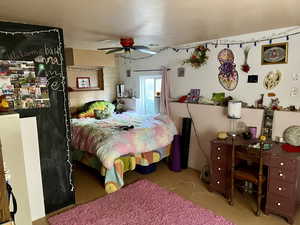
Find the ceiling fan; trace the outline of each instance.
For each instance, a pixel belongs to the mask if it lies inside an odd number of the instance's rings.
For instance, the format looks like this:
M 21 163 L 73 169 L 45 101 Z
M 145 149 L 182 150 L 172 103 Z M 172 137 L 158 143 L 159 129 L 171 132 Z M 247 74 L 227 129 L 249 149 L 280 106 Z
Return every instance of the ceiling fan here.
M 118 47 L 102 48 L 97 49 L 100 50 L 109 50 L 105 53 L 108 54 L 124 51 L 125 53 L 129 53 L 132 50 L 138 51 L 144 53 L 153 55 L 158 53 L 157 52 L 150 50 L 147 46 L 139 45 L 134 45 L 134 39 L 132 38 L 121 38 L 120 41 L 120 43 L 122 47 Z

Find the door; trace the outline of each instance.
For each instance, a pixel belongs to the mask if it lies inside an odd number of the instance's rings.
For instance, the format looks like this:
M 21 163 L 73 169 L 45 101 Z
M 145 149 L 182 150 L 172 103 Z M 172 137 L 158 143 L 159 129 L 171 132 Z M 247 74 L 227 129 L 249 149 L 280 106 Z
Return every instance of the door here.
M 145 76 L 141 76 L 140 79 L 140 85 L 141 109 L 141 113 L 146 114 L 156 114 L 160 112 L 160 106 L 159 108 L 160 102 L 161 82 L 162 80 L 161 75 L 147 75 Z

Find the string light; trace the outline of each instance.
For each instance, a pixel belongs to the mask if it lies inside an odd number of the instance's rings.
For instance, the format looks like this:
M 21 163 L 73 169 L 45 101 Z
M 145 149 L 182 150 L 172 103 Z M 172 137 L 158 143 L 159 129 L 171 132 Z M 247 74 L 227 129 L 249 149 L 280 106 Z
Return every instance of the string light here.
M 286 40 L 289 40 L 289 37 L 292 36 L 299 35 L 300 33 L 300 31 L 295 31 L 297 32 L 289 33 L 293 30 L 290 29 L 290 30 L 276 34 L 271 35 L 273 36 L 268 37 L 264 37 L 260 39 L 248 41 L 240 42 L 242 41 L 237 41 L 231 40 L 233 41 L 227 40 L 224 41 L 220 40 L 216 40 L 209 42 L 207 42 L 203 45 L 207 46 L 210 45 L 214 45 L 216 49 L 219 45 L 223 46 L 227 46 L 228 49 L 231 45 L 240 45 L 240 47 L 246 44 L 251 44 L 252 42 L 255 47 L 257 46 L 257 43 L 262 42 L 269 41 L 270 44 L 275 40 L 286 38 Z M 156 53 L 158 53 L 171 49 L 172 49 L 177 52 L 183 50 L 192 49 L 196 47 L 195 45 L 194 47 L 184 48 L 164 47 L 166 48 L 161 49 Z M 130 59 L 134 60 L 139 60 L 153 57 L 156 55 L 150 55 L 149 56 L 132 58 Z M 118 57 L 124 58 L 128 58 L 127 56 L 121 55 Z M 297 28 L 293 28 L 294 31 L 295 29 L 299 30 L 298 26 Z M 199 44 L 198 42 L 197 47 Z
M 66 74 L 64 74 L 65 68 L 64 70 L 63 64 L 64 66 L 64 58 L 62 54 L 62 50 L 63 48 L 60 35 L 59 29 L 50 29 L 48 30 L 44 30 L 28 32 L 16 32 L 0 31 L 0 34 L 11 35 L 24 35 L 28 34 L 35 35 L 35 34 L 55 32 L 57 34 L 59 45 L 58 47 L 60 51 L 59 52 L 59 57 L 61 61 L 60 66 L 60 72 L 57 77 L 61 80 L 61 84 L 62 86 L 61 90 L 56 87 L 57 86 L 51 86 L 50 84 L 50 88 L 54 91 L 62 91 L 63 95 L 64 112 L 65 126 L 65 136 L 67 141 L 66 145 L 67 157 L 67 163 L 69 166 L 69 181 L 71 189 L 73 192 L 75 188 L 72 181 L 72 177 L 73 167 L 71 161 L 70 147 L 71 135 L 70 129 L 68 125 L 69 123 L 69 117 L 68 110 L 69 104 L 68 100 L 65 86 L 66 82 Z

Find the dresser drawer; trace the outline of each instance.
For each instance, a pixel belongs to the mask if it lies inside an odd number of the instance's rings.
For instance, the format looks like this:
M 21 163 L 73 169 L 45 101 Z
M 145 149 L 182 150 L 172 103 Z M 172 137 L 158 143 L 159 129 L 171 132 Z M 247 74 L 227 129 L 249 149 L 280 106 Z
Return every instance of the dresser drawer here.
M 213 157 L 216 154 L 224 156 L 226 156 L 228 147 L 227 145 L 217 144 L 212 144 L 211 147 L 212 147 L 211 152 Z
M 276 179 L 280 181 L 283 181 L 291 183 L 295 183 L 296 175 L 296 171 L 294 170 L 288 170 L 284 168 L 274 168 L 273 167 L 269 168 L 270 175 L 269 173 L 270 179 Z
M 211 160 L 213 161 L 217 161 L 215 162 L 220 163 L 224 164 L 226 162 L 227 156 L 227 152 L 225 147 L 217 145 L 213 145 L 213 147 L 211 153 Z
M 295 170 L 297 165 L 297 160 L 295 159 L 284 158 L 276 156 L 271 156 L 271 160 L 270 165 L 271 167 L 282 168 L 286 170 Z
M 212 166 L 212 176 L 216 177 L 220 177 L 225 179 L 226 175 L 226 168 L 223 166 L 216 163 Z
M 268 194 L 266 208 L 271 211 L 279 214 L 285 216 L 293 215 L 295 213 L 296 205 L 296 201 L 295 199 L 291 200 L 278 195 L 272 194 Z
M 221 154 L 214 154 L 211 159 L 212 160 L 214 164 L 222 166 L 221 165 L 224 167 L 225 166 L 227 161 L 227 157 Z
M 269 179 L 268 190 L 268 192 L 271 194 L 275 194 L 284 197 L 288 199 L 294 198 L 295 194 L 295 184 L 289 183 L 282 181 L 273 179 Z
M 210 184 L 213 189 L 220 192 L 225 193 L 226 189 L 226 181 L 225 177 L 219 176 L 211 176 L 211 180 Z

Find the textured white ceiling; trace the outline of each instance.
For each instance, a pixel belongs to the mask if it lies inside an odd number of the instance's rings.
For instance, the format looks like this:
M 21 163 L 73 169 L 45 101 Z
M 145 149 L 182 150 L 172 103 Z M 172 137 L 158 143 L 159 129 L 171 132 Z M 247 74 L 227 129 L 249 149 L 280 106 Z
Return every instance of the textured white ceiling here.
M 59 0 L 0 0 L 0 20 L 21 22 L 33 24 L 56 26 L 64 29 L 65 37 L 65 43 L 67 47 L 94 49 L 102 47 L 118 46 L 118 39 L 123 36 L 131 36 L 135 38 L 137 44 L 159 44 L 160 46 L 175 45 L 253 32 L 298 25 L 300 24 L 300 0 L 294 0 L 181 0 Z

